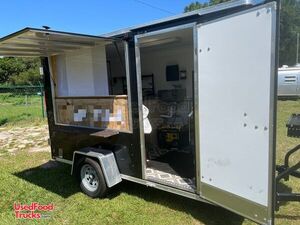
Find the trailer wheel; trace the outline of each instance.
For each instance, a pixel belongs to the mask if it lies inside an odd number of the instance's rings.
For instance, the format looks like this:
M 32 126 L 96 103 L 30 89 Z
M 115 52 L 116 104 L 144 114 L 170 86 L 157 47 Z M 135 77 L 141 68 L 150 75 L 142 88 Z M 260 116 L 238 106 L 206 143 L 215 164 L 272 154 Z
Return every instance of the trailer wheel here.
M 80 183 L 80 187 L 83 192 L 89 196 L 93 198 L 100 197 L 104 197 L 106 193 L 108 188 L 107 188 L 104 176 L 101 168 L 99 164 L 94 160 L 90 158 L 83 158 L 79 163 L 77 169 L 77 173 Z

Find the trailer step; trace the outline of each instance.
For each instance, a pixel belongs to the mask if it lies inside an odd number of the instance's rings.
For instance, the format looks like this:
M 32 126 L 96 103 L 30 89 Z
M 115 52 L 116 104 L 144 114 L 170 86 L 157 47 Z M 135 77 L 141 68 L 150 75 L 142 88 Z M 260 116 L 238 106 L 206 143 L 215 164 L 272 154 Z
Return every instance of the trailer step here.
M 99 131 L 95 133 L 90 134 L 90 136 L 93 136 L 106 138 L 120 134 L 118 133 L 120 132 L 116 130 L 106 129 L 105 130 Z

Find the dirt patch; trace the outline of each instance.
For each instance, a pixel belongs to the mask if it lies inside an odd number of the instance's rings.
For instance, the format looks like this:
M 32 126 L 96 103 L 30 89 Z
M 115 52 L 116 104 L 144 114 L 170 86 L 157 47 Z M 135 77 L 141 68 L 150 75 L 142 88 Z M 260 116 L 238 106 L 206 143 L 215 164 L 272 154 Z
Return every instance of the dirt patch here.
M 0 131 L 0 141 L 10 138 L 12 135 L 8 132 L 4 131 Z
M 47 124 L 42 126 L 21 127 L 17 127 L 9 129 L 5 129 L 1 128 L 0 131 L 0 147 L 2 151 L 12 154 L 14 154 L 19 151 L 24 150 L 28 151 L 32 153 L 39 152 L 50 152 L 50 147 L 48 146 L 48 142 L 49 134 Z
M 34 147 L 29 149 L 28 152 L 50 152 L 50 146 L 46 146 L 42 147 Z

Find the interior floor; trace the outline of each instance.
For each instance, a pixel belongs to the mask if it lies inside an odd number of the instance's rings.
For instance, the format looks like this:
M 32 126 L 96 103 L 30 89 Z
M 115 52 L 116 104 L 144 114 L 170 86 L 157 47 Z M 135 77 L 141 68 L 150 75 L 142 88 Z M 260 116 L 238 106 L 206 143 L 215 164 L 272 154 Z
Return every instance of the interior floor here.
M 193 192 L 196 188 L 195 183 L 194 169 L 194 165 L 193 161 L 194 157 L 191 153 L 182 152 L 178 151 L 170 151 L 165 154 L 159 157 L 155 158 L 155 160 L 147 160 L 146 179 L 170 186 L 172 186 L 184 190 Z
M 146 169 L 146 179 L 152 181 L 177 188 L 183 190 L 191 192 L 193 192 L 196 190 L 195 179 L 196 178 L 187 178 L 180 176 L 166 163 L 162 163 L 154 161 L 150 161 L 150 165 Z

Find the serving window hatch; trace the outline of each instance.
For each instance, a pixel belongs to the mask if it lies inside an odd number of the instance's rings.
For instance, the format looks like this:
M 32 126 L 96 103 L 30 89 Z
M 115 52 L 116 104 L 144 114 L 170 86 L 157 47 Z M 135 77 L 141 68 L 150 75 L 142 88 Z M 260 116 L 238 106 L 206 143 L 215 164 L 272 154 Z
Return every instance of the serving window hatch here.
M 26 56 L 33 57 L 43 57 L 56 55 L 84 48 L 88 48 L 93 47 L 99 44 L 110 43 L 117 39 L 100 37 L 98 36 L 88 35 L 49 30 L 32 28 L 26 28 L 7 36 L 0 39 L 0 56 L 9 56 L 13 57 L 17 56 L 26 57 Z
M 129 102 L 130 98 L 127 93 L 128 87 L 124 88 L 120 88 L 114 81 L 119 79 L 127 80 L 128 76 L 127 69 L 127 45 L 124 41 L 113 38 L 106 38 L 95 36 L 32 28 L 27 28 L 0 39 L 0 56 L 9 57 L 48 57 L 49 61 L 54 113 L 56 124 L 65 125 L 106 129 L 110 129 L 127 132 L 131 130 Z M 126 82 L 126 87 L 130 83 Z

